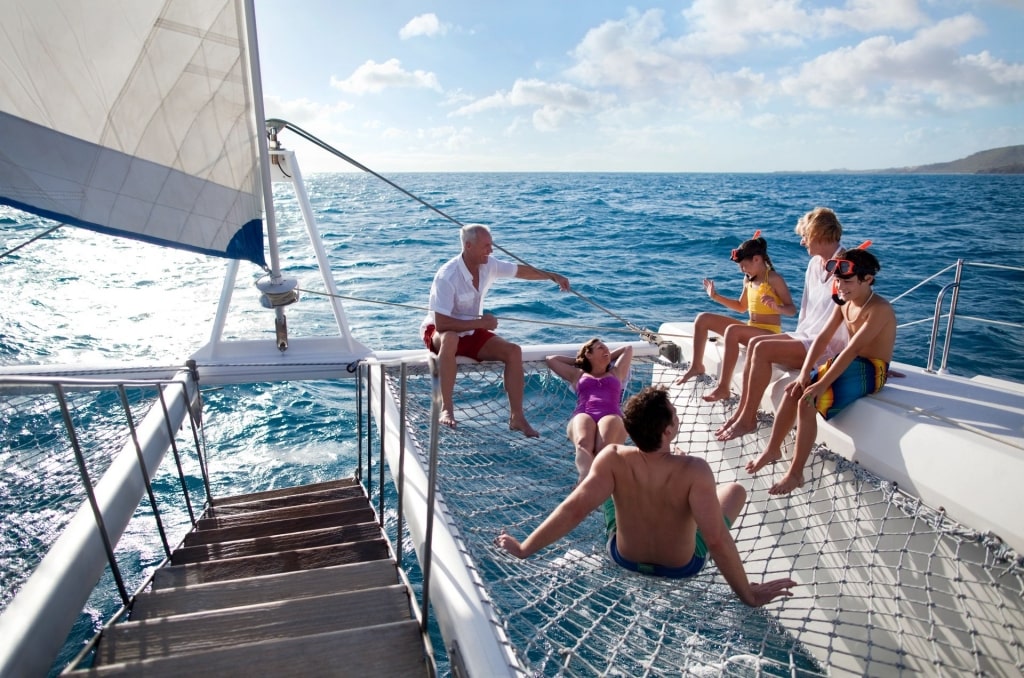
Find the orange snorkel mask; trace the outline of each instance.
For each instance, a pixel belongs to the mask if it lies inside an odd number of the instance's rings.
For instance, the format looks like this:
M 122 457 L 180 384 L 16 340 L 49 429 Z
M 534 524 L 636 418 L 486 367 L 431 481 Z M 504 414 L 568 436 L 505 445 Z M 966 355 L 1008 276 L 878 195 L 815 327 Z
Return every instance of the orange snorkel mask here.
M 838 294 L 838 277 L 848 278 L 856 273 L 856 267 L 854 263 L 848 260 L 835 258 L 826 262 L 826 269 L 829 274 L 833 276 L 832 293 L 832 298 L 835 303 L 840 306 L 845 305 L 846 301 L 840 298 Z M 851 249 L 865 250 L 872 244 L 872 240 L 867 240 L 856 247 Z

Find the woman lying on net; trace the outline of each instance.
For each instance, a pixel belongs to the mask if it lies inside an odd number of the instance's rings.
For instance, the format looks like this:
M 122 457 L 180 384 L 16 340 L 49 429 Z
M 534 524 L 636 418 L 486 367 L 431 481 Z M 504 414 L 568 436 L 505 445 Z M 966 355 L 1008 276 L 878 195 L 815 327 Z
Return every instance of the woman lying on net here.
M 577 405 L 567 425 L 567 436 L 575 448 L 575 461 L 580 481 L 585 478 L 597 453 L 607 445 L 625 443 L 626 433 L 622 419 L 621 401 L 624 383 L 628 375 L 632 358 L 632 347 L 626 346 L 612 351 L 597 337 L 583 344 L 575 357 L 556 355 L 547 356 L 545 360 L 549 368 L 568 383 L 577 394 Z

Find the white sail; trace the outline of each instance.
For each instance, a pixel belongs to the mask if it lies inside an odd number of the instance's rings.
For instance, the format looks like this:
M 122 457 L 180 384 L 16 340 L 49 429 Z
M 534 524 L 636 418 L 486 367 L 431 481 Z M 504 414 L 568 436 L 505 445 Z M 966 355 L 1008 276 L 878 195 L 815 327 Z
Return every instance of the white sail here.
M 0 0 L 0 203 L 88 229 L 265 265 L 258 142 L 262 127 L 254 114 L 244 14 L 238 0 L 145 0 L 89 2 L 78 0 Z

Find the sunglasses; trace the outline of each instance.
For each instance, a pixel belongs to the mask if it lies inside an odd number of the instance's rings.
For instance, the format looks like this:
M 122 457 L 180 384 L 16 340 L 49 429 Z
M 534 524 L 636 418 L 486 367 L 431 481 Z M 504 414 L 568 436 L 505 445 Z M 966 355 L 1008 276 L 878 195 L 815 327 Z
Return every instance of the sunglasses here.
M 862 269 L 859 269 L 856 264 L 852 261 L 845 259 L 834 258 L 826 262 L 825 268 L 828 273 L 833 274 L 840 278 L 849 278 L 859 272 L 863 273 Z

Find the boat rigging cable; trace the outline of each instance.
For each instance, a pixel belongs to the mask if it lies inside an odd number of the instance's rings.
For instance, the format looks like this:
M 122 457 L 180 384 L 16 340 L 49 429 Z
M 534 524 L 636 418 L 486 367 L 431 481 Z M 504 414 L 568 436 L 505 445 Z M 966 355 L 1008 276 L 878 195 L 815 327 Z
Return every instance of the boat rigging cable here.
M 281 129 L 288 129 L 313 144 L 363 171 L 368 173 L 424 206 L 450 222 L 463 228 L 466 224 L 419 197 L 393 181 L 303 129 L 287 121 L 279 119 L 268 119 L 266 123 L 271 143 L 277 144 L 277 135 Z M 658 336 L 658 334 L 649 329 L 640 327 L 574 289 L 570 288 L 569 292 L 625 325 L 628 329 L 650 343 L 662 346 L 669 343 Z M 494 242 L 493 247 L 521 264 L 532 267 L 528 262 Z
M 55 231 L 63 226 L 64 226 L 63 222 L 58 224 L 50 228 L 22 243 L 4 252 L 0 253 L 0 259 L 4 258 L 13 254 L 19 250 L 29 245 Z

